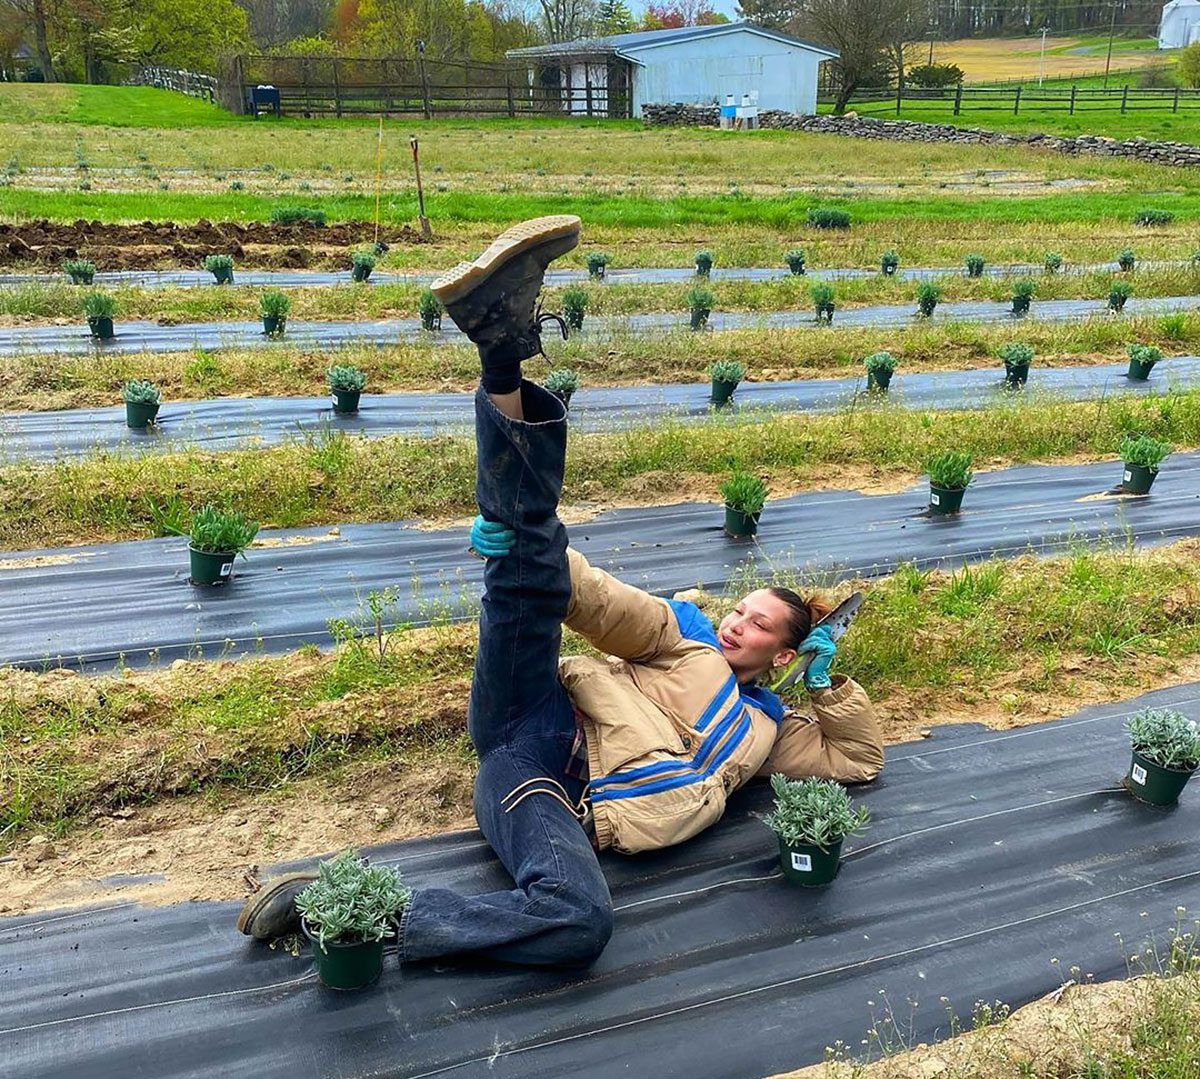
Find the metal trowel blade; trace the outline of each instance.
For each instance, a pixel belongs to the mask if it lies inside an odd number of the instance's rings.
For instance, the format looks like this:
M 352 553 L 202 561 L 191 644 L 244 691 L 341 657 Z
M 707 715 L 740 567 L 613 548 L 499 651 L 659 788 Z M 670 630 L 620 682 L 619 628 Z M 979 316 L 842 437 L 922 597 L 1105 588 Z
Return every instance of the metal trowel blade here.
M 832 638 L 836 641 L 842 637 L 851 624 L 864 599 L 862 591 L 856 591 L 818 622 L 816 626 L 823 626 L 829 629 Z M 815 656 L 814 652 L 805 652 L 798 657 L 779 681 L 771 687 L 774 693 L 780 693 L 790 688 L 803 677 Z

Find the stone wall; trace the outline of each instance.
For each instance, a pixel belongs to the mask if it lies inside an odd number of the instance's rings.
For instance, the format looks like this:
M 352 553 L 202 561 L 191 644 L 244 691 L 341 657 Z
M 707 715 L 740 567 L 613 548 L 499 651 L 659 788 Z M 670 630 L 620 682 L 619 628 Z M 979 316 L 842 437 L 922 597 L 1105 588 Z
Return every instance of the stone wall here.
M 1174 166 L 1200 166 L 1200 146 L 1183 143 L 1151 141 L 1139 138 L 1122 141 L 1099 136 L 1061 137 L 1041 134 L 1011 135 L 980 129 L 902 120 L 859 117 L 851 112 L 842 117 L 801 115 L 773 110 L 763 110 L 758 117 L 762 128 L 786 129 L 867 138 L 905 141 L 984 144 L 1009 147 L 1032 146 L 1066 153 L 1133 158 Z M 647 104 L 642 107 L 643 121 L 649 125 L 718 127 L 719 113 L 717 105 Z

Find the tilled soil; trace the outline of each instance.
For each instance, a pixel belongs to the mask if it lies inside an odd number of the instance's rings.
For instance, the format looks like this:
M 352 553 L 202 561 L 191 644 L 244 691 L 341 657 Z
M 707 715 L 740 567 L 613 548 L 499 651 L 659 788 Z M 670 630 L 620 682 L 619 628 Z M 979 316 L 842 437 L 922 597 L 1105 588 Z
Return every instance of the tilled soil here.
M 155 269 L 197 266 L 209 254 L 230 254 L 240 266 L 292 268 L 341 268 L 349 265 L 348 247 L 375 241 L 375 228 L 371 222 L 346 222 L 320 226 L 309 223 L 282 224 L 199 221 L 191 225 L 146 221 L 135 224 L 116 224 L 79 220 L 70 225 L 41 220 L 16 224 L 0 224 L 0 265 L 57 267 L 65 259 L 86 257 L 100 270 Z M 420 233 L 406 226 L 380 228 L 379 238 L 390 246 L 426 243 Z

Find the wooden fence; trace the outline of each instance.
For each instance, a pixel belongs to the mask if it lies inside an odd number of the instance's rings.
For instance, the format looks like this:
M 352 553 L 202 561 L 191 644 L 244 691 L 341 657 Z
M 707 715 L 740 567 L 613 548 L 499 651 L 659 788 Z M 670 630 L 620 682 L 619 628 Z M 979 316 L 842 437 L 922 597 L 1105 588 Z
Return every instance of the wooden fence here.
M 247 55 L 233 58 L 229 81 L 240 89 L 237 111 L 249 111 L 250 91 L 260 84 L 277 88 L 283 115 L 340 117 L 354 114 L 421 115 L 428 119 L 436 115 L 508 116 L 559 115 L 624 119 L 631 115 L 632 97 L 627 63 L 616 63 L 598 72 L 593 65 L 583 67 L 587 74 L 583 85 L 565 86 L 561 68 L 543 61 L 534 69 L 531 63 L 508 64 L 426 61 L 423 57 L 400 59 Z
M 955 117 L 968 112 L 1004 112 L 1016 115 L 1026 112 L 1065 112 L 1069 114 L 1117 110 L 1121 113 L 1146 110 L 1179 112 L 1200 108 L 1200 90 L 1179 88 L 1089 87 L 1042 87 L 1019 85 L 1012 87 L 968 87 L 960 85 L 943 89 L 906 89 L 902 91 L 868 91 L 854 96 L 849 107 L 864 115 L 893 111 L 899 115 L 903 107 L 942 102 Z
M 126 84 L 150 86 L 204 99 L 216 103 L 218 96 L 218 80 L 214 77 L 185 70 L 156 67 L 143 67 L 126 80 Z

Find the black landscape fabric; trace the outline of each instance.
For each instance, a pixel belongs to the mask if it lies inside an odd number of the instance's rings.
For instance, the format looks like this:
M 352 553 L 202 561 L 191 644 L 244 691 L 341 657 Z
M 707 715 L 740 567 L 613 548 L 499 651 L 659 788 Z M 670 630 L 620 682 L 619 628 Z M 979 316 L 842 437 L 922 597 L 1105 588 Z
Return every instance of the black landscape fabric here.
M 1188 788 L 1172 810 L 1142 806 L 1119 787 L 1130 756 L 1122 718 L 1138 706 L 1169 706 L 1200 717 L 1200 686 L 1190 685 L 1086 710 L 1065 720 L 1009 731 L 938 727 L 926 741 L 891 747 L 881 779 L 852 793 L 872 812 L 870 830 L 847 842 L 841 874 L 830 887 L 808 890 L 781 881 L 774 839 L 762 823 L 770 790 L 759 782 L 735 795 L 723 822 L 681 847 L 635 858 L 604 858 L 616 908 L 615 935 L 598 962 L 585 973 L 534 972 L 465 963 L 399 965 L 390 955 L 379 983 L 361 993 L 337 994 L 317 985 L 308 956 L 249 942 L 233 929 L 237 903 L 188 903 L 161 909 L 126 905 L 81 912 L 53 912 L 0 921 L 0 1053 L 4 1074 L 31 1079 L 131 1079 L 350 1079 L 359 1077 L 553 1079 L 656 1075 L 669 1079 L 754 1079 L 820 1060 L 837 1039 L 860 1051 L 867 1030 L 890 1012 L 911 1042 L 947 1036 L 950 1010 L 967 1026 L 976 1000 L 1021 1005 L 1073 978 L 1104 980 L 1126 975 L 1125 952 L 1150 957 L 1146 942 L 1155 933 L 1161 956 L 1178 906 L 1200 911 L 1200 868 L 1195 857 L 1200 790 Z M 510 885 L 477 834 L 461 833 L 379 849 L 374 860 L 399 865 L 409 883 L 479 891 Z
M 447 318 L 441 331 L 426 334 L 417 318 L 354 322 L 288 319 L 286 335 L 276 338 L 264 336 L 261 321 L 200 322 L 165 325 L 147 321 L 123 320 L 117 315 L 115 337 L 103 342 L 91 337 L 83 320 L 71 326 L 0 327 L 0 356 L 32 354 L 139 353 L 167 353 L 203 349 L 297 346 L 331 348 L 341 345 L 385 345 L 418 339 L 432 343 L 464 343 L 466 339 Z M 941 303 L 929 319 L 916 319 L 915 301 L 902 304 L 876 305 L 839 309 L 834 319 L 839 327 L 900 327 L 931 322 L 1008 322 L 1019 326 L 1023 319 L 1012 317 L 1010 303 L 963 301 Z M 688 315 L 684 312 L 619 316 L 591 316 L 584 325 L 583 337 L 615 333 L 658 334 L 688 328 Z M 707 327 L 715 331 L 746 329 L 819 329 L 826 324 L 815 322 L 812 309 L 768 313 L 712 312 Z M 1106 300 L 1035 300 L 1025 319 L 1066 322 L 1109 316 Z M 1200 297 L 1131 298 L 1124 309 L 1128 315 L 1146 315 L 1191 310 L 1200 304 Z
M 467 554 L 468 529 L 425 530 L 412 522 L 281 530 L 259 535 L 265 545 L 236 560 L 233 582 L 216 588 L 197 589 L 189 584 L 187 540 L 183 537 L 7 553 L 0 565 L 0 662 L 38 667 L 59 662 L 89 668 L 251 651 L 283 652 L 304 642 L 329 643 L 327 620 L 354 616 L 370 590 L 396 589 L 395 621 L 422 624 L 445 617 L 473 616 L 481 589 L 482 563 Z M 963 512 L 950 517 L 928 516 L 928 487 L 919 482 L 900 494 L 866 495 L 851 491 L 816 491 L 770 502 L 763 513 L 756 543 L 726 539 L 720 505 L 697 503 L 609 511 L 569 528 L 571 542 L 600 567 L 660 595 L 700 585 L 718 590 L 746 568 L 796 570 L 819 584 L 839 577 L 889 572 L 902 562 L 949 567 L 995 554 L 1005 556 L 1097 545 L 1154 544 L 1200 533 L 1200 452 L 1170 456 L 1148 497 L 1111 494 L 1123 476 L 1120 461 L 1084 465 L 1022 466 L 979 475 L 966 493 Z
M 162 403 L 154 426 L 135 430 L 126 426 L 124 406 L 40 412 L 0 412 L 0 461 L 62 459 L 116 451 L 124 453 L 175 452 L 192 447 L 214 450 L 260 447 L 338 431 L 348 434 L 429 436 L 466 433 L 473 428 L 473 393 L 363 394 L 358 413 L 336 414 L 328 397 L 239 397 Z M 732 408 L 712 412 L 709 384 L 582 388 L 571 400 L 572 429 L 599 431 L 650 425 L 665 418 L 683 422 L 729 422 L 770 412 L 827 412 L 842 408 L 967 409 L 1108 398 L 1124 394 L 1155 396 L 1200 387 L 1200 356 L 1176 356 L 1158 364 L 1147 381 L 1127 378 L 1127 364 L 1066 367 L 1033 367 L 1030 384 L 1018 395 L 1005 388 L 1002 364 L 990 369 L 928 373 L 897 372 L 886 399 L 865 394 L 865 377 L 740 383 Z

